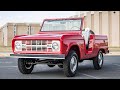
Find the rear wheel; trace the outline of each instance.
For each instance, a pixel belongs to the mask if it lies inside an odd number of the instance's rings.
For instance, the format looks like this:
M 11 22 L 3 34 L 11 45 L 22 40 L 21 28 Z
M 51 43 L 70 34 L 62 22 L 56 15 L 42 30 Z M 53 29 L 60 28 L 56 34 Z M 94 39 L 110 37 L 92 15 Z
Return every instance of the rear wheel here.
M 103 65 L 104 59 L 102 51 L 99 51 L 97 56 L 94 58 L 93 59 L 93 65 L 96 70 L 97 70 L 101 69 Z
M 59 68 L 63 68 L 63 65 L 58 65 Z
M 34 66 L 33 63 L 32 65 L 33 61 L 32 59 L 28 60 L 30 59 L 23 59 L 19 58 L 18 61 L 18 67 L 19 71 L 23 74 L 30 74 L 32 71 L 34 67 Z
M 80 64 L 81 63 L 85 60 L 79 60 Z
M 63 62 L 64 73 L 67 77 L 71 77 L 75 76 L 76 73 L 78 68 L 78 56 L 74 50 L 71 50 L 66 58 Z

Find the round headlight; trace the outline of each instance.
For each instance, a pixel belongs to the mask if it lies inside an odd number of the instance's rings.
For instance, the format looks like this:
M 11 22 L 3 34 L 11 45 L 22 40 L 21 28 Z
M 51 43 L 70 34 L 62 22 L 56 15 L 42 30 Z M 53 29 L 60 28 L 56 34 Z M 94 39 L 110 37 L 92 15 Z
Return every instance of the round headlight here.
M 22 42 L 20 41 L 16 41 L 15 44 L 15 49 L 16 51 L 20 50 L 21 52 L 22 46 Z
M 18 41 L 15 46 L 16 46 L 17 49 L 21 48 L 21 45 Z
M 58 50 L 59 48 L 59 44 L 56 42 L 55 41 L 52 45 L 52 47 L 54 50 Z

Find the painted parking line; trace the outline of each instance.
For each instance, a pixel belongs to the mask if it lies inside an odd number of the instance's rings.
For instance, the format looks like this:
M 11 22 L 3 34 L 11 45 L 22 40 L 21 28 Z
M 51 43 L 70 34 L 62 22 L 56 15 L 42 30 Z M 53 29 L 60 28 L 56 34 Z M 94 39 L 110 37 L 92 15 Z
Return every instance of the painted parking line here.
M 88 77 L 95 79 L 101 79 L 101 78 L 94 76 L 88 74 L 82 73 L 78 73 Z
M 120 64 L 114 64 L 112 65 L 119 66 L 120 66 Z

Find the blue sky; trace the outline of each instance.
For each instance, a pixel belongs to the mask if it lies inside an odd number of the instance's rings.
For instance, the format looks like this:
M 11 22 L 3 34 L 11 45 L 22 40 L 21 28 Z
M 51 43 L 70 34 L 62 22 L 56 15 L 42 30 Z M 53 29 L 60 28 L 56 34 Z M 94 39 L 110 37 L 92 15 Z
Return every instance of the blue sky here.
M 43 19 L 48 18 L 64 18 L 69 17 L 76 14 L 76 11 L 0 11 L 0 27 L 8 22 L 14 22 L 12 23 L 23 22 L 37 23 L 41 23 Z

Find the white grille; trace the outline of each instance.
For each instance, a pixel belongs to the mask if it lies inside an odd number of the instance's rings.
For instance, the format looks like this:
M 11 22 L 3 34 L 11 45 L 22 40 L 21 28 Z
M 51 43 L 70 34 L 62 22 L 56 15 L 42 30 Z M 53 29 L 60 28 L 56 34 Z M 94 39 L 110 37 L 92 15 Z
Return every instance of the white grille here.
M 48 52 L 52 50 L 52 41 L 50 40 L 23 40 L 22 43 L 22 51 L 44 51 Z

